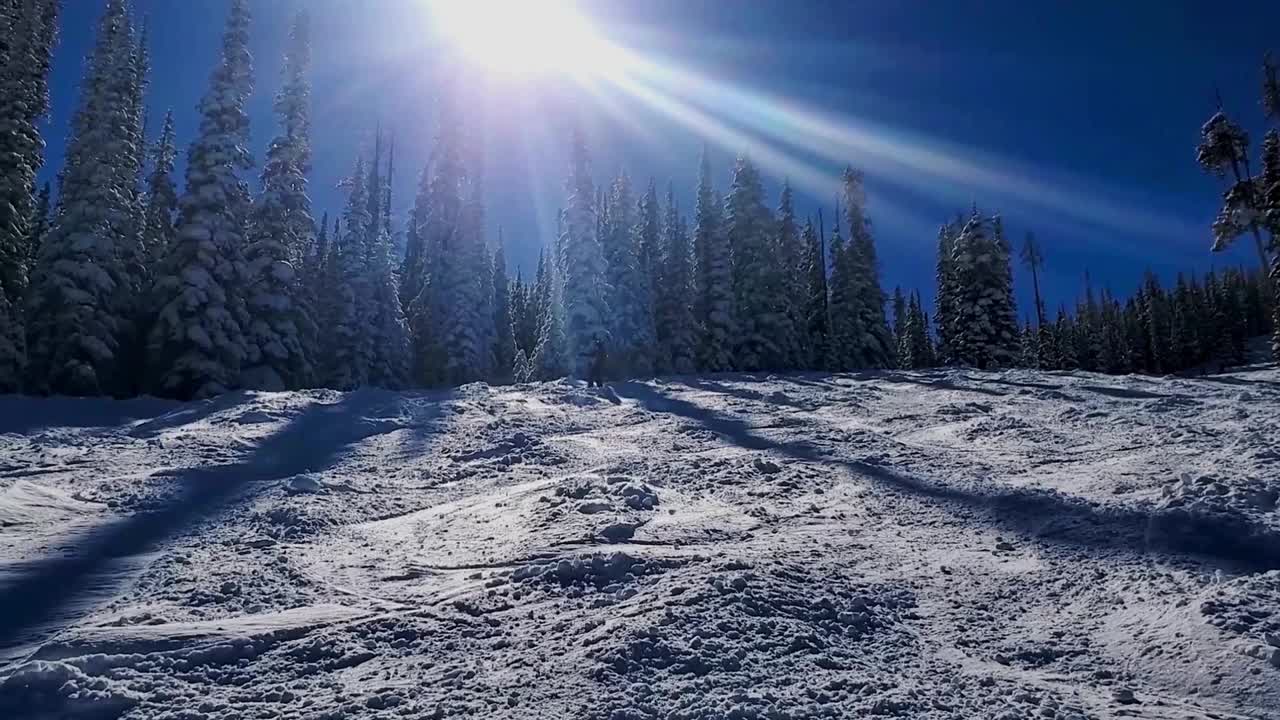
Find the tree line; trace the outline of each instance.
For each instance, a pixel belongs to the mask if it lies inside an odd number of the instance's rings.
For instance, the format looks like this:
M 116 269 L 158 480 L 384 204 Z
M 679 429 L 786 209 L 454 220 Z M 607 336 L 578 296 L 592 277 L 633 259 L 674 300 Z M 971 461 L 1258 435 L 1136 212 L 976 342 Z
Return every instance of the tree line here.
M 1273 292 L 1265 275 L 1230 269 L 1161 288 L 1153 274 L 1126 300 L 1088 289 L 1076 307 L 1048 319 L 1037 285 L 1044 256 L 1030 236 L 1020 252 L 1036 284 L 1035 314 L 1020 322 L 1013 291 L 1014 252 L 998 215 L 974 209 L 941 227 L 938 240 L 936 301 L 930 313 L 918 292 L 883 292 L 862 173 L 847 167 L 833 217 L 798 218 L 789 184 L 770 205 L 759 170 L 747 155 L 736 158 L 725 194 L 716 187 L 705 148 L 692 208 L 681 208 L 674 186 L 635 182 L 625 173 L 597 185 L 585 139 L 575 131 L 557 235 L 543 250 L 533 278 L 509 277 L 502 234 L 486 237 L 482 143 L 457 84 L 439 88 L 431 153 L 403 225 L 393 220 L 394 145 L 379 134 L 345 179 L 346 204 L 337 218 L 315 220 L 310 200 L 310 41 L 305 15 L 293 23 L 274 107 L 278 127 L 260 168 L 257 193 L 250 190 L 249 119 L 244 107 L 254 88 L 247 3 L 232 0 L 220 54 L 201 102 L 181 192 L 174 178 L 178 143 L 171 113 L 152 142 L 144 124 L 149 66 L 145 28 L 136 26 L 127 0 L 108 0 L 85 69 L 53 208 L 48 187 L 34 188 L 44 148 L 37 128 L 48 108 L 48 75 L 59 6 L 57 0 L 0 0 L 0 129 L 0 392 L 201 398 L 232 390 L 433 386 L 585 377 L 604 349 L 614 378 L 700 372 L 826 370 L 955 365 L 1159 373 L 1242 361 L 1247 338 L 1275 329 Z M 1223 118 L 1206 124 L 1201 163 L 1231 180 L 1214 233 L 1220 247 L 1244 233 L 1255 236 L 1263 264 L 1273 263 L 1280 216 L 1280 142 L 1272 129 L 1263 144 L 1261 176 L 1250 175 L 1242 131 Z M 1275 72 L 1268 63 L 1267 108 L 1275 121 Z

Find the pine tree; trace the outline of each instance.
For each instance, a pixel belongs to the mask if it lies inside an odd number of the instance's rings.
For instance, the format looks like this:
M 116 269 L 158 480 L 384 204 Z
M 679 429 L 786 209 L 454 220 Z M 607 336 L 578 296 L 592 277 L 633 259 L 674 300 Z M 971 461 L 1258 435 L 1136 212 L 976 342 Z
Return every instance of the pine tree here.
M 904 328 L 901 350 L 899 354 L 899 366 L 906 369 L 919 369 L 931 367 L 934 361 L 932 350 L 928 335 L 928 322 L 918 293 L 913 293 L 906 305 Z
M 662 233 L 662 247 L 657 304 L 657 337 L 659 348 L 660 365 L 664 371 L 685 374 L 695 372 L 697 364 L 697 342 L 696 323 L 693 313 L 693 271 L 688 237 L 684 222 L 677 209 L 673 188 L 668 188 Z
M 283 82 L 274 104 L 281 130 L 269 146 L 262 172 L 262 193 L 253 209 L 253 220 L 246 255 L 246 299 L 250 320 L 245 332 L 252 359 L 242 372 L 245 387 L 267 390 L 295 389 L 312 384 L 317 332 L 310 299 L 304 291 L 301 272 L 307 251 L 314 242 L 314 220 L 307 191 L 307 176 L 310 170 L 310 52 L 309 27 L 306 15 L 299 15 L 294 21 L 284 62 Z
M 426 283 L 427 269 L 425 265 L 427 260 L 425 243 L 422 231 L 428 209 L 430 194 L 431 173 L 428 166 L 420 176 L 418 192 L 405 229 L 405 256 L 400 268 L 401 290 L 401 304 L 407 309 L 411 307 Z
M 324 295 L 325 303 L 322 314 L 328 338 L 321 354 L 322 378 L 326 386 L 341 390 L 349 390 L 368 384 L 372 347 L 367 324 L 373 314 L 370 308 L 373 290 L 368 283 L 368 231 L 370 224 L 365 158 L 360 157 L 348 182 L 349 192 L 347 204 L 343 214 L 345 232 L 332 246 Z
M 818 369 L 824 367 L 828 351 L 829 322 L 826 248 L 825 237 L 815 230 L 810 219 L 802 232 L 802 241 L 805 247 L 804 268 L 805 294 L 803 309 L 805 321 L 803 337 L 803 368 Z
M 910 364 L 904 364 L 903 353 L 905 349 L 905 339 L 907 332 L 908 314 L 908 304 L 900 286 L 894 288 L 892 304 L 893 312 L 893 333 L 898 362 L 896 366 L 900 368 L 907 368 Z
M 1016 363 L 1018 367 L 1029 368 L 1036 368 L 1039 364 L 1036 329 L 1028 317 L 1022 327 L 1020 333 L 1019 355 Z
M 1269 254 L 1261 236 L 1257 186 L 1258 180 L 1249 174 L 1247 157 L 1249 141 L 1247 133 L 1220 109 L 1201 128 L 1201 142 L 1197 149 L 1197 161 L 1204 170 L 1225 179 L 1230 168 L 1232 179 L 1223 195 L 1223 205 L 1212 226 L 1214 240 L 1213 251 L 1223 250 L 1242 234 L 1249 232 L 1253 235 L 1262 269 L 1270 266 Z
M 735 343 L 735 355 L 740 369 L 749 371 L 781 369 L 787 367 L 791 332 L 783 276 L 778 264 L 772 219 L 764 201 L 763 186 L 757 169 L 747 157 L 741 155 L 735 164 L 731 189 L 726 201 L 725 231 L 734 254 L 734 279 L 738 336 Z
M 378 231 L 369 249 L 365 269 L 364 283 L 368 294 L 365 331 L 368 338 L 368 385 L 393 389 L 402 388 L 407 381 L 410 364 L 410 345 L 407 321 L 400 304 L 400 295 L 392 258 L 392 243 L 384 215 L 377 225 Z
M 862 334 L 859 324 L 860 316 L 853 297 L 853 270 L 852 253 L 845 241 L 841 229 L 840 212 L 837 206 L 835 225 L 833 229 L 830 251 L 829 307 L 830 329 L 826 362 L 827 369 L 838 372 L 851 370 L 858 366 L 857 343 Z
M 146 180 L 145 191 L 140 200 L 142 216 L 137 248 L 140 264 L 148 270 L 135 314 L 135 330 L 131 366 L 144 369 L 150 332 L 155 323 L 158 310 L 154 301 L 155 291 L 155 273 L 160 269 L 176 238 L 176 219 L 178 211 L 178 194 L 172 177 L 177 153 L 172 111 L 166 114 L 159 139 L 151 148 L 151 171 Z M 145 385 L 139 376 L 136 385 Z
M 879 281 L 878 262 L 871 230 L 871 224 L 866 212 L 866 200 L 862 173 L 847 166 L 843 176 L 843 196 L 847 220 L 851 235 L 847 250 L 850 311 L 856 314 L 854 345 L 852 359 L 856 367 L 886 368 L 894 364 L 894 345 L 885 312 L 885 295 Z
M 1176 280 L 1175 289 L 1170 302 L 1170 328 L 1168 357 L 1172 367 L 1177 370 L 1188 368 L 1195 364 L 1198 351 L 1195 344 L 1194 320 L 1190 289 L 1183 274 L 1179 273 Z M 1103 371 L 1110 371 L 1104 366 Z
M 1085 292 L 1076 309 L 1077 340 L 1076 354 L 1081 370 L 1092 372 L 1099 369 L 1102 339 L 1101 334 L 1101 317 L 1100 308 L 1094 294 L 1089 273 L 1085 272 Z
M 1262 147 L 1261 195 L 1260 203 L 1265 213 L 1264 222 L 1269 232 L 1271 249 L 1270 286 L 1264 294 L 1270 298 L 1273 312 L 1272 325 L 1272 349 L 1274 358 L 1280 362 L 1280 132 L 1273 128 L 1266 133 Z M 1276 67 L 1268 63 L 1268 81 L 1266 99 L 1269 116 L 1275 121 L 1280 122 L 1280 83 L 1276 81 Z
M 30 219 L 26 253 L 28 267 L 33 268 L 41 246 L 48 232 L 51 222 L 51 188 L 49 182 L 45 182 L 41 187 L 37 195 L 36 204 Z
M 240 173 L 253 167 L 247 148 L 249 127 L 245 104 L 252 89 L 252 66 L 248 46 L 249 12 L 245 0 L 233 0 L 219 63 L 211 77 L 209 89 L 200 104 L 201 120 L 199 132 L 188 153 L 185 194 L 181 198 L 177 236 L 166 257 L 155 287 L 161 310 L 149 337 L 152 390 L 158 394 L 182 398 L 211 396 L 238 386 L 241 366 L 248 353 L 243 331 L 248 319 L 243 300 L 243 253 L 250 202 L 248 188 Z
M 81 86 L 81 102 L 73 121 L 61 183 L 60 209 L 37 260 L 28 302 L 29 388 L 35 391 L 83 395 L 127 392 L 131 389 L 123 352 L 129 339 L 132 318 L 122 314 L 121 301 L 129 287 L 128 244 L 136 243 L 135 230 L 136 148 L 132 66 L 135 52 L 134 32 L 123 0 L 108 0 Z M 10 278 L 5 292 L 12 293 L 17 284 Z M 24 193 L 31 186 L 24 180 Z
M 559 254 L 553 249 L 551 257 L 540 263 L 535 295 L 539 310 L 535 315 L 539 322 L 536 346 L 529 363 L 531 368 L 530 377 L 541 380 L 549 380 L 565 376 L 570 370 L 569 346 L 566 331 L 566 316 L 564 298 L 564 280 Z
M 951 262 L 956 291 L 953 308 L 955 313 L 950 348 L 956 362 L 982 369 L 1012 365 L 1018 340 L 1015 315 L 1011 321 L 1008 308 L 1009 254 L 1002 244 L 993 220 L 979 215 L 975 211 L 954 243 Z M 1058 341 L 1062 342 L 1063 335 L 1059 334 Z
M 1144 367 L 1147 372 L 1156 373 L 1169 372 L 1169 365 L 1167 355 L 1169 344 L 1168 316 L 1166 308 L 1165 295 L 1155 274 L 1149 271 L 1145 275 L 1143 291 L 1141 295 L 1140 310 L 1142 328 L 1146 346 L 1144 350 Z
M 328 216 L 327 210 L 323 215 L 319 226 L 315 231 L 315 239 L 304 265 L 305 271 L 304 285 L 306 286 L 313 310 L 318 312 L 320 293 L 327 261 L 330 251 L 330 242 Z
M 1021 258 L 1023 262 L 1030 271 L 1032 275 L 1037 328 L 1045 325 L 1046 321 L 1044 306 L 1040 291 L 1039 280 L 1039 272 L 1044 266 L 1044 259 L 1042 251 L 1033 233 L 1027 232 L 1021 252 Z
M 572 141 L 570 174 L 567 184 L 568 198 L 562 241 L 564 249 L 563 265 L 565 273 L 564 291 L 565 332 L 569 375 L 577 380 L 589 377 L 600 347 L 607 347 L 610 342 L 608 327 L 610 314 L 608 300 L 611 290 L 606 279 L 606 267 L 598 238 L 595 200 L 591 177 L 589 156 L 581 133 L 575 130 Z
M 512 380 L 516 355 L 516 341 L 513 320 L 513 300 L 519 296 L 518 291 L 513 298 L 511 282 L 508 277 L 504 243 L 501 231 L 499 230 L 497 248 L 494 256 L 492 274 L 494 321 L 496 332 L 492 353 L 493 357 L 494 376 L 497 382 L 508 383 Z
M 708 149 L 704 146 L 701 160 L 695 219 L 695 248 L 697 276 L 696 289 L 697 295 L 696 314 L 701 333 L 699 352 L 701 369 L 711 372 L 721 372 L 733 369 L 733 342 L 737 333 L 734 312 L 733 273 L 733 259 L 729 243 L 723 229 L 722 206 L 715 194 L 712 184 Z
M 0 198 L 0 393 L 16 391 L 20 386 L 26 358 L 26 329 L 23 322 L 23 303 L 34 264 L 37 241 L 41 239 L 48 212 L 48 186 L 41 195 L 44 208 L 41 212 L 33 194 L 36 175 L 43 161 L 44 142 L 38 129 L 49 107 L 48 78 L 59 10 L 59 0 L 6 0 L 0 9 L 0 93 Z
M 423 172 L 422 181 L 411 216 L 417 236 L 413 241 L 421 244 L 420 260 L 405 270 L 405 278 L 411 290 L 402 296 L 411 297 L 407 312 L 413 345 L 413 374 L 418 384 L 437 385 L 452 381 L 448 373 L 448 328 L 452 327 L 450 315 L 459 312 L 453 308 L 465 299 L 451 296 L 452 290 L 466 282 L 455 277 L 459 247 L 463 233 L 463 212 L 465 181 L 460 117 L 453 88 L 445 88 L 440 97 L 436 134 L 427 170 Z M 477 305 L 472 295 L 470 308 L 460 312 L 476 312 Z
M 795 213 L 793 191 L 788 180 L 784 181 L 779 200 L 774 233 L 771 238 L 773 246 L 771 250 L 775 260 L 773 274 L 780 287 L 780 309 L 783 334 L 780 339 L 784 358 L 781 368 L 794 369 L 804 367 L 806 362 L 803 338 L 806 326 L 806 317 L 804 309 L 807 293 L 804 259 L 805 248 L 802 243 Z
M 606 280 L 611 290 L 608 301 L 611 313 L 609 329 L 611 337 L 610 357 L 617 372 L 624 376 L 645 376 L 653 374 L 655 367 L 655 328 L 649 271 L 653 268 L 648 256 L 659 246 L 660 236 L 659 210 L 655 186 L 651 183 L 640 201 L 638 218 L 629 178 L 624 173 L 615 180 L 605 200 L 600 243 L 607 269 Z
M 1101 352 L 1099 356 L 1099 364 L 1101 372 L 1114 373 L 1128 372 L 1130 368 L 1125 350 L 1125 335 L 1123 310 L 1109 292 L 1103 291 L 1102 312 L 1103 323 Z
M 1060 307 L 1054 329 L 1055 340 L 1054 344 L 1056 349 L 1054 369 L 1067 370 L 1076 370 L 1079 366 L 1075 351 L 1077 346 L 1076 337 L 1076 325 L 1074 320 L 1068 313 L 1064 307 Z
M 495 333 L 493 326 L 491 264 L 485 246 L 483 231 L 483 186 L 478 164 L 473 157 L 465 179 L 465 200 L 459 220 L 458 231 L 452 242 L 447 245 L 442 269 L 443 295 L 446 299 L 444 337 L 446 350 L 445 363 L 446 376 L 451 384 L 459 385 L 479 380 L 490 374 L 490 351 Z
M 959 219 L 942 226 L 939 231 L 936 272 L 937 293 L 936 297 L 935 320 L 938 336 L 938 359 L 943 364 L 951 364 L 957 362 L 954 351 L 954 337 L 957 333 L 956 322 L 959 287 L 956 279 L 953 255 L 954 247 L 963 226 L 963 221 Z
M 174 240 L 176 232 L 175 221 L 178 210 L 178 194 L 172 177 L 177 155 L 173 114 L 171 110 L 166 115 L 159 139 L 153 148 L 151 160 L 151 171 L 147 181 L 145 218 L 142 236 L 142 245 L 148 264 L 154 267 L 165 257 Z

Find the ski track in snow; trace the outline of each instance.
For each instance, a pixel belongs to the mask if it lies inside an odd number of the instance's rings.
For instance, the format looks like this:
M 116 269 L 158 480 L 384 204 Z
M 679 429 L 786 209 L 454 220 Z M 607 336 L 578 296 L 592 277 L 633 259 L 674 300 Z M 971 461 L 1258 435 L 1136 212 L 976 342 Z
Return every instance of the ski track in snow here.
M 964 370 L 676 378 L 590 390 L 567 382 L 412 393 L 356 392 L 238 393 L 198 403 L 0 397 L 0 717 L 151 720 L 398 718 L 912 718 L 1280 718 L 1280 368 L 1261 366 L 1197 379 Z

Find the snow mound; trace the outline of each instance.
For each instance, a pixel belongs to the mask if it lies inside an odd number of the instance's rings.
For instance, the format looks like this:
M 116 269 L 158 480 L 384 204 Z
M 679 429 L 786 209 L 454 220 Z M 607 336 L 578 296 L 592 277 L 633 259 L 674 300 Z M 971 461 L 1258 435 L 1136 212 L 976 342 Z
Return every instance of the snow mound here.
M 0 710 L 6 718 L 33 717 L 104 718 L 116 717 L 139 702 L 138 696 L 101 677 L 91 677 L 72 664 L 37 660 L 18 667 L 0 685 Z
M 1249 477 L 1222 478 L 1214 475 L 1192 475 L 1184 472 L 1179 478 L 1164 485 L 1152 522 L 1151 533 L 1172 547 L 1236 558 L 1243 564 L 1256 564 L 1266 568 L 1280 567 L 1280 515 L 1277 511 L 1277 501 L 1280 497 L 1280 484 Z

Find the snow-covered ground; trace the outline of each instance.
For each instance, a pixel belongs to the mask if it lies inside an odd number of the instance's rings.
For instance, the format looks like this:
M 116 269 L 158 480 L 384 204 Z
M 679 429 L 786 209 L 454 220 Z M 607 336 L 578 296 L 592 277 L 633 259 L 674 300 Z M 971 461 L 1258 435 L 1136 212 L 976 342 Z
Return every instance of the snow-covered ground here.
M 259 718 L 852 718 L 1193 718 L 1280 717 L 1280 369 L 1262 367 L 1199 379 L 1118 378 L 1080 374 L 962 371 L 677 379 L 591 390 L 563 383 L 427 393 L 241 393 L 201 403 L 0 398 L 0 718 L 129 718 L 135 720 L 225 720 Z

